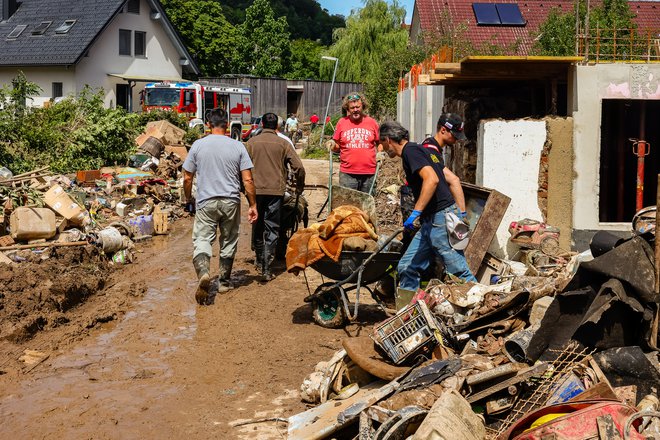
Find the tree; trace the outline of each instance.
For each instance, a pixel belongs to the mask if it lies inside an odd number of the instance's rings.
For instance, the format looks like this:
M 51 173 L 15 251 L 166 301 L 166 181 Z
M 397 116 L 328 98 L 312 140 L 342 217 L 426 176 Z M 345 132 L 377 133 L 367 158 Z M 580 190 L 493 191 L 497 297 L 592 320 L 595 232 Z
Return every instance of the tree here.
M 239 27 L 239 31 L 242 37 L 240 51 L 240 56 L 243 63 L 243 72 L 257 76 L 277 76 L 285 74 L 285 61 L 289 55 L 289 35 L 287 22 L 284 17 L 275 18 L 273 10 L 267 0 L 256 0 L 246 11 L 246 19 Z
M 292 40 L 290 46 L 290 52 L 289 65 L 285 77 L 288 79 L 317 79 L 319 76 L 320 61 L 323 48 L 319 43 L 309 40 Z
M 405 15 L 405 8 L 401 7 L 395 0 L 390 4 L 383 0 L 364 0 L 364 8 L 352 11 L 346 22 L 346 27 L 337 29 L 333 33 L 334 44 L 328 50 L 329 55 L 339 58 L 337 80 L 360 82 L 373 76 L 382 69 L 384 55 L 389 52 L 398 52 L 405 49 L 408 41 L 408 32 L 403 26 Z M 333 66 L 328 63 L 323 63 L 321 73 L 323 77 L 330 78 Z
M 184 42 L 196 61 L 203 76 L 218 76 L 235 71 L 238 67 L 239 63 L 238 49 L 241 39 L 237 29 L 226 20 L 218 3 L 212 0 L 161 0 L 168 17 L 180 34 Z
M 637 28 L 633 20 L 634 16 L 626 0 L 604 0 L 601 6 L 592 8 L 589 12 L 590 53 L 596 46 L 593 41 L 595 34 L 594 30 L 598 30 L 598 49 L 600 58 L 623 58 L 637 54 L 644 53 L 645 47 L 640 47 L 634 44 L 629 44 L 632 32 Z M 575 55 L 576 39 L 576 9 L 563 15 L 557 8 L 553 8 L 545 22 L 541 24 L 535 47 L 536 51 L 542 55 L 566 56 Z M 587 10 L 584 1 L 580 0 L 577 13 L 580 23 L 586 23 Z M 615 39 L 620 40 L 617 44 Z

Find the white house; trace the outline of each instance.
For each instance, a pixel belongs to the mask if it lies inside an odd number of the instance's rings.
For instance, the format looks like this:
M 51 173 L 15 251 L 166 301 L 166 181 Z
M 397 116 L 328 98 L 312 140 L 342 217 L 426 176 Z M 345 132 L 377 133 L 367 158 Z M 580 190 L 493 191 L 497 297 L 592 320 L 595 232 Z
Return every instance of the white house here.
M 139 105 L 139 91 L 145 83 L 162 80 L 178 81 L 187 75 L 199 75 L 198 68 L 157 0 L 88 0 L 82 1 L 60 0 L 0 0 L 2 14 L 0 24 L 0 85 L 9 84 L 19 71 L 23 71 L 28 80 L 40 86 L 43 92 L 31 104 L 38 105 L 55 98 L 77 93 L 86 85 L 103 90 L 105 103 L 109 107 L 119 106 L 136 111 Z

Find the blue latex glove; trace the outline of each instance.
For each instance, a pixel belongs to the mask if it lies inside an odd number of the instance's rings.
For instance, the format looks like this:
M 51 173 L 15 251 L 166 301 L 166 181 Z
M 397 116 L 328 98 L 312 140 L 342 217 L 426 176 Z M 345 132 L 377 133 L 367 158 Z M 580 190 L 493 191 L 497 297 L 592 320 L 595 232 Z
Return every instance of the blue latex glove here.
M 404 228 L 411 230 L 415 229 L 414 223 L 417 218 L 421 215 L 422 211 L 417 210 L 413 210 L 409 217 L 405 221 L 403 224 Z
M 188 202 L 187 202 L 184 207 L 184 211 L 193 214 L 195 214 L 196 210 L 195 201 L 193 200 Z
M 459 217 L 459 219 L 463 220 L 467 218 L 467 212 L 465 211 L 460 211 L 457 216 Z

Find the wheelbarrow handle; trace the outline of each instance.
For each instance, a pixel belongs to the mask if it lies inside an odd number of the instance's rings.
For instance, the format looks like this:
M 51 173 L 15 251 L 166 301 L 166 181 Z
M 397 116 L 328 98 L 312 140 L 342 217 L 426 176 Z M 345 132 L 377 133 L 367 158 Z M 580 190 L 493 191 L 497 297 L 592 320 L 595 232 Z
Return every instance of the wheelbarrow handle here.
M 388 236 L 384 242 L 361 264 L 361 269 L 365 267 L 368 263 L 385 249 L 389 244 L 392 241 L 401 233 L 405 230 L 401 227 Z

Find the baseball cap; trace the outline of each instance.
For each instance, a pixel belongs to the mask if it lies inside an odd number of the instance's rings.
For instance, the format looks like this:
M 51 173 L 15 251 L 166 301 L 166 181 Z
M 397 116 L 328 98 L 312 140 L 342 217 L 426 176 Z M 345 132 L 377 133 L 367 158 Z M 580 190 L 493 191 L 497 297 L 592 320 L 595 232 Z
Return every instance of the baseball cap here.
M 456 114 L 452 113 L 445 113 L 440 116 L 438 123 L 438 127 L 443 126 L 448 129 L 457 140 L 465 140 L 466 138 L 464 131 L 464 123 L 461 117 Z
M 457 250 L 463 250 L 468 246 L 470 231 L 469 226 L 460 219 L 454 212 L 451 211 L 446 213 L 446 224 L 450 245 Z

